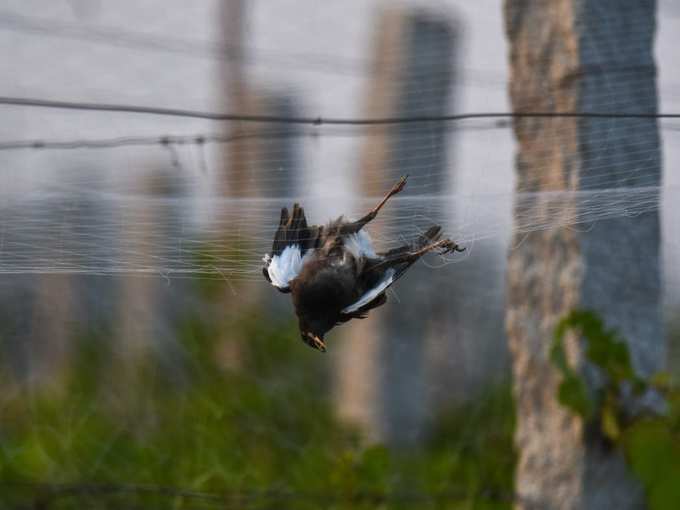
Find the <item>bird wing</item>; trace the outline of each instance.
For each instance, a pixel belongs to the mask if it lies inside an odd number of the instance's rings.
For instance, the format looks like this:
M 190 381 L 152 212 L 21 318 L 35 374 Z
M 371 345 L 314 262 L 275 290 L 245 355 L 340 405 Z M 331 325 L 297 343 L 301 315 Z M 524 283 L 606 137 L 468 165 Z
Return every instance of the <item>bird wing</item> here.
M 409 245 L 405 245 L 381 254 L 374 258 L 369 259 L 369 263 L 365 265 L 359 278 L 359 282 L 364 282 L 363 287 L 366 289 L 359 299 L 341 311 L 341 322 L 354 318 L 363 318 L 367 311 L 385 303 L 385 291 L 403 276 L 416 259 L 403 258 L 403 255 L 411 251 L 415 251 L 431 242 L 435 241 L 439 238 L 441 230 L 440 226 L 434 225 Z
M 316 225 L 308 226 L 303 207 L 295 203 L 291 215 L 286 207 L 281 210 L 280 222 L 275 234 L 271 253 L 265 255 L 263 273 L 266 279 L 273 285 L 284 292 L 288 291 L 290 281 L 297 277 L 305 263 L 309 260 L 313 249 L 317 247 L 322 228 Z
M 388 268 L 385 272 L 382 278 L 376 282 L 374 286 L 365 291 L 359 299 L 350 305 L 344 308 L 341 312 L 341 314 L 351 314 L 360 310 L 373 301 L 379 296 L 384 293 L 387 288 L 393 283 L 396 272 L 393 268 Z
M 411 264 L 401 264 L 396 267 L 387 269 L 382 277 L 376 283 L 363 293 L 359 299 L 341 311 L 340 316 L 339 323 L 343 323 L 353 319 L 362 319 L 367 317 L 367 312 L 382 305 L 387 302 L 385 291 L 397 281 L 404 274 Z
M 357 309 L 358 310 L 348 313 L 341 313 L 338 320 L 337 324 L 345 323 L 352 319 L 363 319 L 367 317 L 369 311 L 380 306 L 381 306 L 387 302 L 386 294 L 383 292 L 371 301 Z

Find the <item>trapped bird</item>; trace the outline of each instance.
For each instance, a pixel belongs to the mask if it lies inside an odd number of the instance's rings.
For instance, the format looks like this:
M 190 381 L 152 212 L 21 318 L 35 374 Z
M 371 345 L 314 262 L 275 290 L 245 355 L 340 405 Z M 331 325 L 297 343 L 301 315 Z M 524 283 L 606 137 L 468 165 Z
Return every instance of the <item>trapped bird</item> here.
M 435 250 L 442 254 L 465 250 L 450 240 L 441 238 L 441 226 L 434 225 L 411 243 L 382 253 L 375 253 L 369 234 L 363 228 L 375 217 L 390 197 L 403 190 L 407 177 L 402 177 L 376 207 L 357 221 L 348 221 L 342 216 L 324 226 L 308 225 L 303 209 L 296 202 L 290 215 L 287 208 L 282 209 L 278 228 L 275 234 L 271 253 L 264 256 L 263 276 L 281 292 L 291 293 L 303 342 L 325 352 L 324 335 L 335 326 L 356 318 L 366 318 L 368 311 L 386 303 L 385 291 L 404 274 L 409 267 L 426 253 Z

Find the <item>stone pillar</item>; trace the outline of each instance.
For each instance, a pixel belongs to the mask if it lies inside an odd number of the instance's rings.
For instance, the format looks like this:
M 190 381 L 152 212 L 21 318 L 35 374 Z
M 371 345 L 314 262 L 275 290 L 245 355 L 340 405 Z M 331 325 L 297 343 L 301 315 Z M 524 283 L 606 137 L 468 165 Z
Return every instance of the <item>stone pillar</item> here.
M 413 266 L 397 287 L 397 292 L 404 297 L 401 304 L 394 304 L 383 312 L 385 330 L 380 353 L 383 370 L 381 383 L 384 427 L 387 441 L 400 445 L 417 444 L 425 434 L 432 411 L 428 388 L 431 357 L 427 353 L 454 339 L 447 335 L 431 342 L 433 330 L 448 314 L 437 314 L 437 304 L 442 296 L 452 292 L 446 281 L 436 281 L 431 269 L 420 263 Z M 398 94 L 396 116 L 443 115 L 450 111 L 454 70 L 455 29 L 452 21 L 424 12 L 415 11 L 407 16 L 404 28 L 403 60 L 397 80 Z M 419 126 L 399 125 L 393 127 L 389 164 L 388 181 L 395 180 L 401 175 L 409 174 L 411 181 L 403 195 L 436 194 L 448 188 L 449 169 L 448 162 L 447 125 L 440 123 Z M 422 202 L 422 223 L 407 225 L 422 231 L 433 223 L 443 223 L 442 211 L 428 202 Z M 400 233 L 409 238 L 415 237 L 416 232 L 399 228 Z M 393 204 L 393 211 L 399 215 L 398 205 Z
M 661 318 L 659 217 L 657 210 L 634 217 L 619 217 L 598 222 L 581 229 L 555 228 L 531 233 L 516 232 L 509 255 L 506 327 L 513 359 L 514 389 L 518 412 L 516 438 L 519 457 L 516 479 L 519 509 L 629 509 L 644 506 L 641 489 L 628 472 L 624 460 L 616 450 L 603 448 L 602 441 L 585 432 L 582 422 L 560 406 L 555 397 L 560 378 L 547 357 L 556 321 L 575 307 L 594 309 L 629 340 L 636 368 L 645 375 L 661 366 L 664 354 Z M 655 112 L 657 106 L 653 49 L 655 2 L 631 0 L 505 0 L 506 29 L 510 44 L 511 96 L 514 111 L 542 111 Z M 539 192 L 517 203 L 515 210 L 516 223 L 527 215 L 539 219 L 547 213 L 549 197 L 540 191 L 574 191 L 660 185 L 660 158 L 657 125 L 655 119 L 518 118 L 514 125 L 519 151 L 517 158 L 517 193 Z M 567 343 L 568 353 L 576 363 L 581 359 L 580 343 L 573 337 Z M 587 204 L 575 197 L 564 211 L 565 217 L 578 213 Z
M 191 288 L 187 281 L 172 273 L 173 269 L 183 269 L 182 264 L 192 255 L 183 251 L 182 217 L 186 212 L 180 199 L 185 195 L 179 176 L 163 168 L 153 168 L 145 175 L 139 177 L 133 189 L 140 199 L 120 210 L 120 258 L 131 271 L 118 277 L 118 298 L 114 331 L 116 339 L 113 349 L 113 371 L 118 375 L 113 381 L 121 380 L 128 384 L 140 383 L 136 378 L 150 360 L 167 373 L 168 379 L 178 383 L 184 380 L 183 349 L 177 335 L 177 323 L 183 319 L 191 300 L 185 297 Z M 176 203 L 170 200 L 162 199 L 178 199 Z
M 419 441 L 425 429 L 427 412 L 427 345 L 433 297 L 427 278 L 418 274 L 422 267 L 416 265 L 398 285 L 399 293 L 409 297 L 407 304 L 392 304 L 372 313 L 369 319 L 353 324 L 349 338 L 343 345 L 339 363 L 338 406 L 341 415 L 363 425 L 368 437 L 402 445 Z M 452 82 L 454 31 L 451 23 L 420 11 L 397 9 L 384 12 L 378 25 L 372 79 L 369 85 L 367 115 L 375 117 L 433 115 L 447 113 Z M 359 171 L 360 193 L 365 196 L 381 197 L 401 175 L 410 174 L 410 182 L 403 194 L 408 195 L 439 192 L 447 179 L 445 125 L 437 123 L 432 125 L 372 126 L 366 132 L 366 148 Z M 390 221 L 390 213 L 398 210 L 396 201 L 368 229 L 375 233 L 380 225 Z M 413 223 L 407 231 L 399 231 L 408 239 L 416 236 L 418 227 L 425 228 L 430 224 L 417 225 Z M 364 208 L 372 204 L 363 202 Z
M 337 411 L 340 417 L 360 426 L 369 443 L 382 440 L 379 399 L 380 339 L 384 327 L 381 318 L 375 311 L 367 319 L 351 322 L 342 341 L 337 343 L 338 352 L 335 370 L 335 396 Z M 393 115 L 396 109 L 397 92 L 394 86 L 402 54 L 394 50 L 400 46 L 403 35 L 404 15 L 399 10 L 388 10 L 382 14 L 376 27 L 375 48 L 367 94 L 366 115 L 372 117 L 385 117 Z M 389 164 L 390 137 L 391 131 L 389 126 L 375 125 L 366 128 L 366 149 L 362 152 L 357 179 L 361 194 L 378 197 L 382 191 L 381 185 L 387 178 L 385 174 Z M 375 224 L 370 229 L 375 232 Z
M 220 5 L 224 29 L 223 39 L 229 53 L 223 68 L 222 80 L 224 84 L 226 109 L 235 113 L 253 113 L 253 104 L 255 97 L 247 81 L 244 66 L 245 27 L 248 5 L 242 0 L 229 1 Z M 220 176 L 219 191 L 223 196 L 238 197 L 253 196 L 252 184 L 254 180 L 251 170 L 254 137 L 250 136 L 259 125 L 240 122 L 229 122 L 227 135 L 233 139 L 225 146 L 226 154 L 226 169 Z

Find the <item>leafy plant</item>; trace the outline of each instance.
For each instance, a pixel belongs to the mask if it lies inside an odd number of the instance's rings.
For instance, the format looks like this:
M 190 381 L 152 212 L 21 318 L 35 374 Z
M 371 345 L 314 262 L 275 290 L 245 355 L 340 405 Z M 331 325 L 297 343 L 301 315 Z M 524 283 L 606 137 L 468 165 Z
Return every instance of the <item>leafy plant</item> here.
M 603 321 L 593 312 L 575 309 L 561 320 L 555 330 L 555 336 L 550 353 L 550 359 L 562 375 L 557 397 L 560 403 L 585 420 L 587 424 L 595 425 L 611 444 L 622 449 L 633 473 L 639 478 L 645 488 L 649 505 L 652 510 L 674 510 L 680 507 L 680 407 L 680 389 L 671 385 L 669 376 L 661 372 L 645 380 L 635 373 L 626 342 L 614 330 L 605 328 Z M 586 344 L 583 351 L 585 359 L 597 372 L 599 381 L 596 385 L 588 384 L 582 372 L 569 365 L 565 347 L 565 337 L 570 330 L 579 333 Z M 667 410 L 663 414 L 649 412 L 632 415 L 625 404 L 632 399 L 638 398 L 650 391 L 665 396 Z

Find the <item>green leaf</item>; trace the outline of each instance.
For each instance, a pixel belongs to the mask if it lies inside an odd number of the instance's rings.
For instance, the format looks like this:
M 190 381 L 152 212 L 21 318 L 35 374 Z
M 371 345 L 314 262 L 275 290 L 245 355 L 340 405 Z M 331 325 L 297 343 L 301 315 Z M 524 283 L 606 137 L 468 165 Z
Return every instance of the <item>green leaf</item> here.
M 667 372 L 661 372 L 657 373 L 650 377 L 648 383 L 653 387 L 661 391 L 665 391 L 671 389 L 672 378 L 671 374 Z
M 564 406 L 570 409 L 583 418 L 587 420 L 593 416 L 594 408 L 594 404 L 589 396 L 587 387 L 584 381 L 573 373 L 569 373 L 563 380 L 559 386 L 558 393 L 558 401 Z
M 553 342 L 550 350 L 549 357 L 551 361 L 558 369 L 564 376 L 571 370 L 568 364 L 562 336 L 556 336 Z
M 675 452 L 673 438 L 663 419 L 640 420 L 631 426 L 626 435 L 625 442 L 627 456 L 633 471 L 642 481 L 645 485 L 650 486 L 665 473 L 669 471 L 678 460 L 677 452 Z
M 603 406 L 601 414 L 601 427 L 603 434 L 614 442 L 618 441 L 621 435 L 621 430 L 615 406 L 611 403 L 608 403 Z
M 676 464 L 673 468 L 663 474 L 654 483 L 649 491 L 649 506 L 650 510 L 676 510 L 680 508 L 680 466 Z

